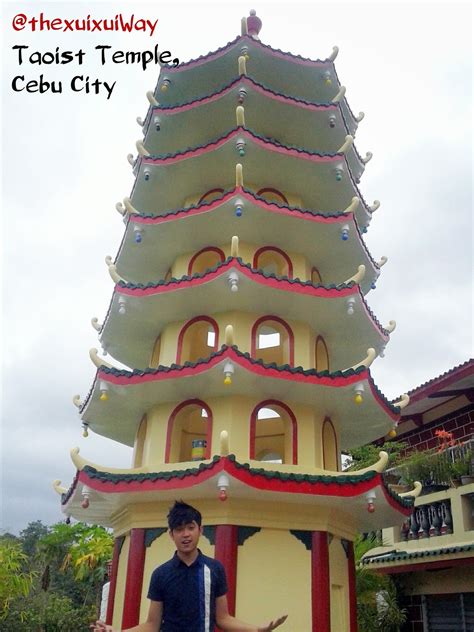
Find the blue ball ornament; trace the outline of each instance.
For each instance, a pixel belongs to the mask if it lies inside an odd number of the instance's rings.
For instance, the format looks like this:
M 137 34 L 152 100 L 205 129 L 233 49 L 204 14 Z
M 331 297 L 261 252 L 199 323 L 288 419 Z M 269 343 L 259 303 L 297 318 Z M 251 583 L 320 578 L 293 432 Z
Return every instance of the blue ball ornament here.
M 239 206 L 237 206 L 235 211 L 235 215 L 238 217 L 241 217 L 242 213 L 242 208 Z

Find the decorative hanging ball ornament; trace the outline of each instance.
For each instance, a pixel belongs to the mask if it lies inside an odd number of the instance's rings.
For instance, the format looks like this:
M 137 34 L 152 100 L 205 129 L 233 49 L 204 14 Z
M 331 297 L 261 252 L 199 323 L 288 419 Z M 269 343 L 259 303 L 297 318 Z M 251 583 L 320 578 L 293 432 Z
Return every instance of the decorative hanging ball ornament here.
M 245 156 L 245 146 L 246 144 L 244 140 L 240 139 L 239 138 L 236 142 L 236 147 L 238 152 L 241 157 Z
M 169 91 L 168 90 L 171 84 L 170 80 L 167 78 L 163 79 L 160 89 L 162 93 L 163 92 Z
M 232 383 L 232 376 L 234 373 L 234 366 L 232 362 L 226 362 L 226 363 L 223 370 L 225 378 L 224 379 L 224 384 L 227 385 L 231 385 Z
M 336 124 L 336 117 L 333 115 L 329 117 L 329 124 L 330 128 L 335 128 Z
M 392 428 L 388 433 L 388 437 L 391 438 L 395 438 L 397 436 L 397 432 L 395 428 Z
M 153 121 L 154 123 L 155 129 L 158 133 L 159 130 L 160 132 L 161 126 L 160 118 L 156 116 Z
M 342 180 L 342 176 L 343 174 L 341 169 L 337 167 L 335 175 L 336 181 L 340 182 Z
M 144 179 L 145 181 L 149 181 L 151 176 L 150 171 L 149 169 L 145 169 L 144 172 Z
M 364 226 L 362 229 L 362 233 L 367 233 L 367 226 Z
M 81 506 L 83 509 L 87 509 L 89 506 L 90 502 L 88 497 L 85 497 L 83 501 L 81 502 Z
M 143 229 L 139 226 L 135 226 L 133 230 L 134 230 L 134 239 L 135 243 L 140 244 L 143 240 Z
M 243 46 L 241 49 L 241 55 L 244 56 L 244 57 L 247 62 L 250 58 L 248 51 L 248 47 L 247 46 Z
M 330 71 L 326 71 L 323 75 L 324 80 L 325 84 L 329 86 L 332 85 L 332 80 Z
M 221 474 L 218 479 L 217 484 L 218 489 L 219 491 L 219 495 L 218 493 L 219 500 L 223 501 L 227 500 L 228 494 L 227 496 L 227 491 L 229 487 L 230 483 L 230 481 L 227 475 L 225 474 Z
M 350 229 L 348 224 L 346 224 L 341 227 L 341 238 L 343 241 L 347 241 L 349 238 L 349 233 Z
M 230 285 L 231 292 L 238 292 L 238 285 L 239 279 L 238 275 L 235 271 L 231 271 L 228 277 L 229 286 Z
M 354 402 L 358 405 L 362 404 L 363 401 L 364 385 L 363 383 L 358 383 L 354 388 L 355 395 L 354 396 Z
M 89 436 L 88 429 L 88 424 L 86 423 L 84 423 L 82 424 L 83 428 L 82 436 L 85 438 L 87 438 Z
M 104 389 L 102 392 L 101 390 L 101 394 L 99 399 L 103 402 L 108 401 L 109 398 L 107 393 Z
M 247 92 L 245 88 L 239 88 L 238 95 L 238 100 L 239 104 L 243 104 L 247 95 Z
M 366 493 L 367 506 L 367 510 L 370 514 L 375 512 L 375 505 L 376 495 L 374 491 L 373 490 Z
M 124 315 L 126 312 L 126 308 L 125 304 L 126 300 L 125 297 L 121 296 L 120 296 L 118 300 L 118 304 L 119 304 L 118 308 L 118 312 L 120 315 Z
M 347 301 L 347 313 L 350 317 L 351 316 L 354 314 L 355 298 L 354 297 L 350 297 Z
M 371 285 L 371 289 L 375 290 L 376 288 L 376 282 L 374 281 L 372 281 Z
M 235 214 L 237 217 L 241 217 L 242 215 L 242 207 L 241 205 L 237 205 L 235 209 Z
M 71 523 L 71 517 L 68 515 L 66 518 L 65 523 L 68 525 L 72 524 Z

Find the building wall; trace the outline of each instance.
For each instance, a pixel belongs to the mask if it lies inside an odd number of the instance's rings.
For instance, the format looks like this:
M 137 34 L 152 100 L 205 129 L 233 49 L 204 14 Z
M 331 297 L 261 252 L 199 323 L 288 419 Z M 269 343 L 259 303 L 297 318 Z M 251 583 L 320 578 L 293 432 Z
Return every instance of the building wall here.
M 450 411 L 445 414 L 441 410 L 428 411 L 423 418 L 424 423 L 423 427 L 414 429 L 405 433 L 403 431 L 403 425 L 401 425 L 399 439 L 408 443 L 411 448 L 415 448 L 421 450 L 429 449 L 437 446 L 438 442 L 435 432 L 441 429 L 452 432 L 454 438 L 463 441 L 471 438 L 474 433 L 474 404 L 471 404 L 459 410 Z M 444 415 L 440 418 L 430 420 L 434 415 L 436 411 Z
M 330 594 L 331 632 L 344 632 L 349 629 L 349 596 L 348 573 L 348 566 L 346 554 L 342 545 L 341 539 L 337 537 L 333 537 L 329 546 L 330 580 L 331 593 Z
M 274 529 L 264 529 L 248 538 L 238 549 L 236 615 L 240 619 L 248 623 L 262 624 L 281 614 L 288 613 L 291 630 L 295 632 L 307 632 L 312 629 L 311 624 L 311 552 L 306 549 L 305 545 L 287 531 Z

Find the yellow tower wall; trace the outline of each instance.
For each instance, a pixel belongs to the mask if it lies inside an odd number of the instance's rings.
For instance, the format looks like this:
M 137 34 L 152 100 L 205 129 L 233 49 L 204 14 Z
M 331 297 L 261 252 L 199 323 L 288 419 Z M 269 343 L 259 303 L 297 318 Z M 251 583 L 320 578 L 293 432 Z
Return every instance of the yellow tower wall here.
M 262 624 L 275 616 L 276 606 L 278 611 L 288 613 L 292 632 L 308 632 L 311 628 L 311 553 L 289 531 L 265 528 L 247 539 L 238 549 L 236 609 L 236 616 L 244 621 Z M 258 571 L 258 584 L 255 580 Z
M 344 632 L 349 631 L 349 596 L 348 573 L 348 565 L 346 555 L 340 538 L 334 536 L 329 546 L 330 584 L 330 601 L 331 623 L 331 632 Z
M 208 398 L 205 402 L 211 409 L 213 417 L 213 422 L 211 454 L 219 454 L 219 443 L 220 433 L 225 429 L 229 434 L 229 445 L 230 451 L 240 461 L 247 461 L 249 457 L 250 435 L 250 423 L 252 411 L 263 399 L 255 397 L 235 396 L 222 398 Z M 320 413 L 315 414 L 314 408 L 299 404 L 290 407 L 297 421 L 298 447 L 298 466 L 302 466 L 302 472 L 309 467 L 323 467 L 322 428 L 325 417 Z M 166 439 L 169 419 L 174 409 L 180 402 L 156 405 L 147 412 L 147 427 L 143 450 L 143 465 L 153 470 L 161 469 L 165 461 Z

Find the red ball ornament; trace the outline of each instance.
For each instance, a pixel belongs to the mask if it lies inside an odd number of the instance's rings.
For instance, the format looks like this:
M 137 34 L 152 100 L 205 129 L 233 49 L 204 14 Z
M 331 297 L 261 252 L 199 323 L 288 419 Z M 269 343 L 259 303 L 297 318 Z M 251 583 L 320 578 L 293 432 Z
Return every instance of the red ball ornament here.
M 219 500 L 222 501 L 226 501 L 227 499 L 227 493 L 225 489 L 221 489 L 219 492 Z
M 85 499 L 81 502 L 81 506 L 83 509 L 87 509 L 89 506 L 89 500 L 88 498 L 83 498 Z
M 375 507 L 373 503 L 368 503 L 367 510 L 370 513 L 374 513 L 375 511 Z

